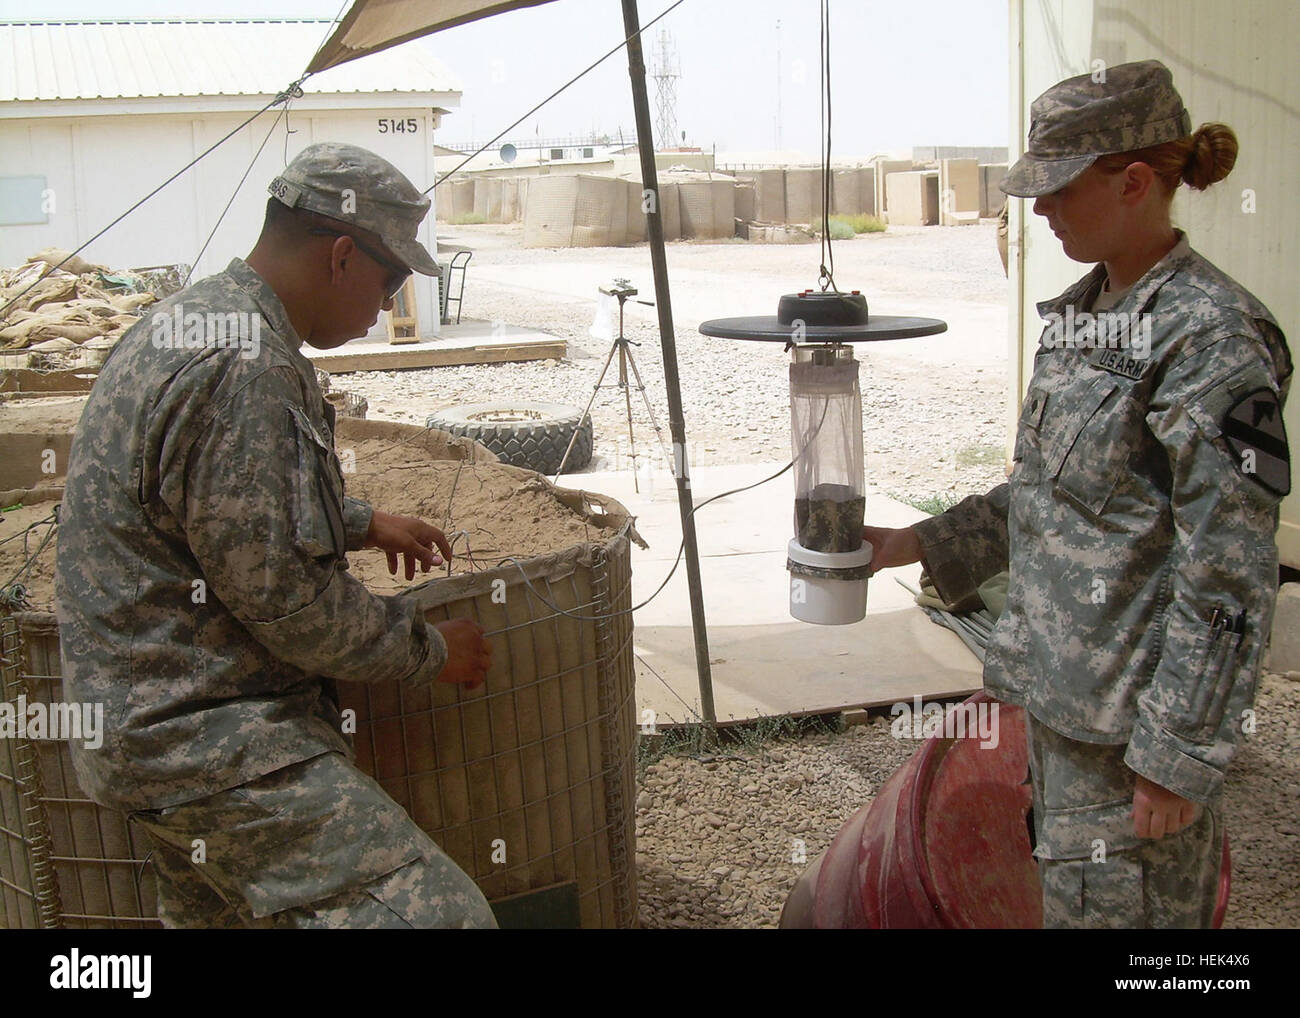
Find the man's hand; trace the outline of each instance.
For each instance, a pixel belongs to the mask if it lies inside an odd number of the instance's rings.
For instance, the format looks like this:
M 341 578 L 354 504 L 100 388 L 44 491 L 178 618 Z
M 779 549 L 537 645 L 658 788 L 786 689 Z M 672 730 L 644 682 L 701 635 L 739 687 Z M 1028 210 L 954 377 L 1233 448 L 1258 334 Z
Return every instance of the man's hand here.
M 1201 806 L 1137 774 L 1133 806 L 1133 813 L 1136 833 L 1138 837 L 1157 839 L 1177 833 L 1195 821 L 1200 813 Z
M 911 564 L 920 561 L 922 557 L 922 548 L 914 530 L 910 527 L 895 529 L 863 526 L 863 539 L 872 546 L 873 552 L 870 565 L 873 572 L 882 569 Z
M 470 690 L 483 683 L 491 663 L 491 647 L 483 636 L 484 631 L 481 626 L 469 619 L 460 618 L 434 624 L 436 628 L 440 632 L 446 644 L 448 653 L 447 662 L 435 681 L 461 685 Z
M 403 555 L 405 560 L 405 577 L 408 582 L 414 579 L 416 560 L 420 563 L 423 573 L 452 559 L 451 547 L 442 531 L 414 517 L 398 516 L 374 509 L 364 548 L 377 548 L 386 552 L 390 574 L 396 574 L 398 554 Z M 435 544 L 440 551 L 441 555 L 432 550 Z

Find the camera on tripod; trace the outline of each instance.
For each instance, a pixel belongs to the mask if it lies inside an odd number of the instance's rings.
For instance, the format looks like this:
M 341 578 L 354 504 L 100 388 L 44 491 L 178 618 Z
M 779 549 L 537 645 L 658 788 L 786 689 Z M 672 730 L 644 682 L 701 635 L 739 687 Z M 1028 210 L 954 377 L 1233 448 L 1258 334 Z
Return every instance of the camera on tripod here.
M 633 427 L 631 389 L 635 388 L 642 396 L 648 417 L 657 437 L 664 463 L 671 465 L 673 461 L 669 457 L 662 432 L 657 421 L 638 368 L 632 354 L 631 347 L 637 345 L 624 335 L 624 306 L 628 298 L 635 296 L 638 292 L 628 279 L 616 278 L 610 284 L 598 286 L 599 294 L 618 299 L 618 335 L 610 337 L 611 325 L 606 321 L 602 322 L 602 315 L 610 312 L 608 302 L 602 302 L 590 334 L 602 338 L 612 338 L 612 344 L 586 407 L 580 420 L 580 427 L 588 418 L 597 393 L 604 387 L 604 379 L 616 353 L 618 357 L 618 381 L 616 387 L 623 391 L 625 403 L 635 491 L 640 492 L 637 465 L 638 458 Z M 576 430 L 556 472 L 556 481 L 562 473 L 577 435 Z M 636 384 L 632 386 L 629 381 L 629 368 Z M 647 306 L 654 306 L 652 301 L 636 301 Z
M 616 278 L 610 285 L 598 287 L 599 293 L 615 297 L 621 301 L 637 294 L 638 290 L 632 286 L 628 279 Z

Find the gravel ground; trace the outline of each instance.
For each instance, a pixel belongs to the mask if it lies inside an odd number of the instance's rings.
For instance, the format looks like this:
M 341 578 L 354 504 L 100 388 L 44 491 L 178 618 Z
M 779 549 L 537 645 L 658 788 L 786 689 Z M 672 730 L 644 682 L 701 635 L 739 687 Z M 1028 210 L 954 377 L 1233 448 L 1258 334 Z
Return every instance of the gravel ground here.
M 888 720 L 882 717 L 839 733 L 780 739 L 754 749 L 727 749 L 715 757 L 666 756 L 644 769 L 637 805 L 637 857 L 642 926 L 649 928 L 775 928 L 786 898 L 799 875 L 831 843 L 840 825 L 863 805 L 915 749 L 915 744 L 901 742 L 890 737 Z
M 916 748 L 916 743 L 891 738 L 888 717 L 876 716 L 869 724 L 851 726 L 841 733 L 777 740 L 756 748 L 728 748 L 723 756 L 697 758 L 670 755 L 644 768 L 637 808 L 637 849 L 642 925 L 652 928 L 774 928 L 783 903 L 806 865 L 792 861 L 799 856 L 810 862 L 829 846 L 840 826 L 868 801 Z M 1294 928 L 1300 925 L 1300 790 L 1300 768 L 1294 748 L 1300 743 L 1300 683 L 1280 676 L 1264 675 L 1257 698 L 1258 731 L 1243 743 L 1225 786 L 1224 813 L 1232 857 L 1232 887 L 1225 928 Z
M 648 927 L 773 927 L 802 866 L 827 847 L 841 824 L 867 801 L 916 747 L 891 738 L 885 718 L 836 733 L 773 740 L 753 748 L 730 748 L 708 757 L 669 755 L 642 768 L 637 808 L 637 846 L 642 924 Z M 991 225 L 959 229 L 900 230 L 836 245 L 837 279 L 845 290 L 861 284 L 877 313 L 932 315 L 949 320 L 954 334 L 946 344 L 861 347 L 868 483 L 903 500 L 983 491 L 1002 481 L 1007 407 L 1004 279 L 994 251 Z M 589 337 L 596 281 L 624 275 L 653 290 L 645 248 L 521 251 L 517 227 L 452 227 L 451 246 L 475 249 L 465 303 L 465 316 L 545 330 L 570 340 L 569 360 L 339 376 L 335 386 L 367 396 L 373 417 L 422 424 L 433 408 L 508 398 L 585 405 L 609 345 Z M 695 464 L 782 460 L 789 457 L 786 355 L 776 346 L 706 340 L 696 329 L 703 318 L 769 312 L 777 294 L 813 284 L 817 247 L 674 243 L 669 249 L 678 353 L 690 457 Z M 1233 885 L 1228 927 L 1294 927 L 1300 924 L 1300 756 L 1300 683 L 1272 675 L 1263 677 L 1257 703 L 1259 730 L 1245 741 L 1226 785 L 1225 810 L 1233 854 Z M 628 305 L 628 333 L 659 422 L 668 436 L 662 364 L 652 309 Z M 590 470 L 627 467 L 626 421 L 621 396 L 607 389 L 592 408 L 597 451 Z M 633 416 L 639 450 L 653 448 L 653 430 L 634 392 Z

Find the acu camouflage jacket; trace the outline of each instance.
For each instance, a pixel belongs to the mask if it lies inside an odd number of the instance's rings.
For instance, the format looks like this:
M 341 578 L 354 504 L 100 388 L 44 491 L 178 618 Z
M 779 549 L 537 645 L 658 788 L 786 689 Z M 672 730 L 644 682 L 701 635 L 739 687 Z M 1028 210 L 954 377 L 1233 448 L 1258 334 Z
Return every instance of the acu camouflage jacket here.
M 106 733 L 101 749 L 71 746 L 81 786 L 99 803 L 122 809 L 154 809 L 198 799 L 328 751 L 349 752 L 329 679 L 428 683 L 446 663 L 446 645 L 408 597 L 375 597 L 346 570 L 345 551 L 361 548 L 373 514 L 365 503 L 344 497 L 342 472 L 333 447 L 333 416 L 279 298 L 245 262 L 237 258 L 224 270 L 160 303 L 122 338 L 100 373 L 74 437 L 60 519 L 57 560 L 57 590 L 65 700 L 103 703 Z
M 1289 488 L 1289 460 L 1281 417 L 1293 365 L 1284 337 L 1264 306 L 1180 239 L 1111 311 L 1148 316 L 1150 353 L 1061 343 L 1060 320 L 1090 306 L 1106 276 L 1103 264 L 1039 311 L 1048 321 L 1021 414 L 1010 482 L 916 525 L 928 572 L 944 600 L 958 607 L 979 607 L 975 586 L 1003 568 L 1011 571 L 1006 606 L 990 642 L 983 674 L 987 690 L 1000 699 L 1023 705 L 1049 727 L 1079 741 L 1127 745 L 1126 761 L 1135 772 L 1193 801 L 1208 802 L 1219 790 L 1252 699 L 1276 600 L 1278 503 Z

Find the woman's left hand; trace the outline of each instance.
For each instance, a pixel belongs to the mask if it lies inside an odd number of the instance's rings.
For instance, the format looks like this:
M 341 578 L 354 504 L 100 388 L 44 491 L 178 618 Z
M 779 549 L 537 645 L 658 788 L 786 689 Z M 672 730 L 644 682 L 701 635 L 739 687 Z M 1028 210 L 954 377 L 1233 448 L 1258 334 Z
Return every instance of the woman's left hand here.
M 1195 821 L 1199 815 L 1201 806 L 1137 774 L 1133 806 L 1133 813 L 1136 834 L 1140 837 L 1156 839 L 1177 833 Z

